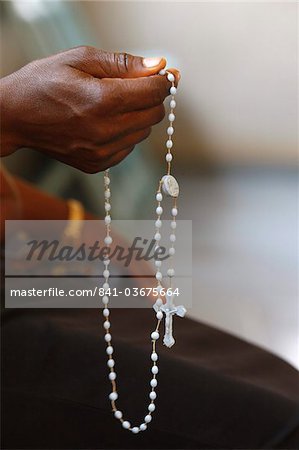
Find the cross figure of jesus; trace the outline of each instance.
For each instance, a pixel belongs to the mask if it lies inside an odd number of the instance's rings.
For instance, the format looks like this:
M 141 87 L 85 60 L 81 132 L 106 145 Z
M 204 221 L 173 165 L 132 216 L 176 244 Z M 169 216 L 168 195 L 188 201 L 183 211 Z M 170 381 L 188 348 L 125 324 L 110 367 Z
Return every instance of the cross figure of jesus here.
M 176 307 L 173 301 L 173 296 L 169 295 L 166 295 L 166 302 L 160 306 L 159 303 L 157 305 L 158 300 L 153 306 L 153 307 L 156 312 L 161 311 L 165 314 L 165 332 L 163 342 L 169 348 L 173 346 L 175 342 L 173 335 L 173 315 L 177 315 L 180 317 L 184 317 L 186 313 L 185 307 L 181 305 Z

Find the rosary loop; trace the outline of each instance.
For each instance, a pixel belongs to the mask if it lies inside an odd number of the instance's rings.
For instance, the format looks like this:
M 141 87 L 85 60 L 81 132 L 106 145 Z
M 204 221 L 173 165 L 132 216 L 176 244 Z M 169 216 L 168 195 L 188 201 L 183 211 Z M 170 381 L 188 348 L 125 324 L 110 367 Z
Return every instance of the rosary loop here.
M 161 292 L 163 288 L 162 261 L 156 256 L 155 263 L 156 271 L 155 276 L 157 283 L 158 298 L 153 306 L 157 320 L 156 326 L 150 335 L 152 346 L 150 358 L 152 362 L 149 398 L 149 403 L 142 423 L 136 426 L 123 417 L 123 413 L 117 406 L 118 395 L 116 381 L 115 361 L 113 355 L 112 336 L 110 330 L 110 312 L 108 308 L 109 295 L 102 296 L 104 321 L 103 325 L 105 332 L 104 338 L 107 345 L 106 352 L 108 357 L 107 364 L 109 372 L 108 376 L 112 386 L 112 390 L 109 396 L 114 417 L 120 421 L 123 428 L 135 434 L 146 430 L 153 417 L 153 413 L 156 409 L 155 400 L 157 396 L 156 389 L 158 384 L 157 375 L 159 371 L 157 363 L 158 357 L 156 345 L 160 335 L 159 330 L 161 322 L 165 317 L 165 331 L 163 340 L 164 346 L 171 347 L 176 343 L 173 334 L 173 315 L 184 317 L 186 312 L 184 306 L 175 306 L 172 293 L 175 274 L 173 263 L 175 253 L 176 231 L 177 224 L 176 219 L 178 212 L 177 200 L 179 195 L 179 185 L 176 179 L 171 174 L 173 140 L 176 102 L 175 98 L 177 91 L 175 84 L 175 78 L 173 74 L 163 69 L 158 73 L 162 76 L 166 76 L 171 85 L 170 90 L 170 111 L 168 115 L 168 122 L 166 147 L 167 151 L 165 156 L 166 164 L 166 174 L 160 179 L 156 193 L 156 214 L 154 239 L 158 250 L 161 238 L 162 216 L 163 212 L 162 203 L 164 195 L 172 198 L 171 219 L 169 241 L 169 256 L 170 266 L 167 270 L 167 277 L 169 281 L 169 287 L 165 296 L 167 300 L 163 303 Z M 113 241 L 111 234 L 111 199 L 109 168 L 104 175 L 105 220 L 106 234 L 104 241 L 105 245 L 109 250 Z M 110 288 L 109 279 L 110 274 L 109 269 L 110 260 L 108 254 L 104 259 L 104 267 L 103 275 L 104 279 L 103 288 L 105 292 Z

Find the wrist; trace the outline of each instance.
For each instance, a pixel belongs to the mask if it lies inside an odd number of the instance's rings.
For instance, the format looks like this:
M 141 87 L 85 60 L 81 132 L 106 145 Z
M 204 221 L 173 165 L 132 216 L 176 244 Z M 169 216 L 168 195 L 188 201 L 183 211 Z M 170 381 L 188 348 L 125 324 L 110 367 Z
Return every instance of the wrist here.
M 20 148 L 26 146 L 26 143 L 21 140 L 18 118 L 18 103 L 20 100 L 16 94 L 15 90 L 16 84 L 18 81 L 15 77 L 15 73 L 0 80 L 0 133 L 1 139 L 0 156 L 7 156 L 13 153 Z

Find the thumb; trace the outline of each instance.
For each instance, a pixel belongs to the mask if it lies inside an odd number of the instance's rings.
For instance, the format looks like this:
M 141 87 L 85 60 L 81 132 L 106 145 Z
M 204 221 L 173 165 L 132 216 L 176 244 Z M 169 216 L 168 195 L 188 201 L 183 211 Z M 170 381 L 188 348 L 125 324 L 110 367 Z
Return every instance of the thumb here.
M 159 57 L 145 58 L 138 56 L 134 56 L 130 54 L 126 53 L 110 53 L 106 52 L 101 55 L 101 62 L 102 68 L 110 78 L 128 78 L 143 77 L 156 74 L 162 69 L 166 66 L 166 62 L 165 58 Z
M 108 52 L 91 47 L 78 47 L 69 51 L 71 58 L 74 57 L 73 64 L 76 68 L 98 78 L 128 78 L 143 77 L 156 74 L 166 66 L 166 60 L 162 57 L 145 58 L 138 56 L 134 56 L 130 54 L 126 53 Z

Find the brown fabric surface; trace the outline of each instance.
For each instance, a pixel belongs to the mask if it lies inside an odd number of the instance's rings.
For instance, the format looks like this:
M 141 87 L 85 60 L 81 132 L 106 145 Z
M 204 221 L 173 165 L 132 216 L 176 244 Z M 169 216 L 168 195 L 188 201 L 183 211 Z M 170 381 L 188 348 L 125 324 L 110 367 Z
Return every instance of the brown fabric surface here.
M 188 319 L 175 319 L 177 344 L 170 350 L 159 344 L 159 380 L 154 418 L 147 431 L 136 436 L 123 430 L 113 417 L 107 397 L 110 391 L 103 338 L 102 315 L 98 310 L 7 310 L 4 315 L 2 364 L 3 370 L 3 437 L 2 448 L 13 449 L 131 449 L 166 449 L 170 448 L 219 449 L 299 448 L 299 373 L 285 362 L 263 350 L 213 328 Z M 150 332 L 154 326 L 154 320 L 150 310 L 111 310 L 119 397 L 118 404 L 130 421 L 141 423 L 147 409 L 150 374 Z

